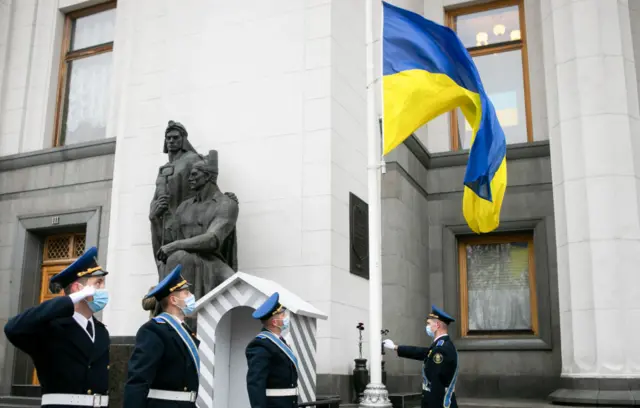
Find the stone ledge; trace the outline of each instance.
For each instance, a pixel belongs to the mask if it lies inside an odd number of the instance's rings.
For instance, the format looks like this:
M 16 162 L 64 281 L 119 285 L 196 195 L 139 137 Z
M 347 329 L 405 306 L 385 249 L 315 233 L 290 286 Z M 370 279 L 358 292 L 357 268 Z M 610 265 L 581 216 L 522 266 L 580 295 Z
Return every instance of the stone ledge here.
M 448 167 L 461 166 L 465 166 L 467 162 L 469 150 L 434 153 L 430 153 L 418 139 L 415 135 L 412 135 L 403 142 L 407 147 L 423 165 L 427 169 Z M 508 145 L 506 155 L 508 160 L 514 160 L 541 157 L 550 157 L 550 146 L 548 140 L 525 143 L 513 144 Z
M 553 406 L 546 401 L 522 399 L 485 398 L 457 398 L 458 406 L 461 408 L 532 408 L 542 408 L 551 407 Z
M 585 406 L 640 406 L 640 391 L 636 390 L 602 390 L 568 389 L 564 388 L 555 391 L 549 395 L 549 399 L 552 403 L 573 405 L 578 404 Z
M 101 140 L 58 147 L 0 157 L 0 172 L 16 170 L 24 168 L 82 159 L 99 156 L 115 154 L 116 142 L 115 138 Z

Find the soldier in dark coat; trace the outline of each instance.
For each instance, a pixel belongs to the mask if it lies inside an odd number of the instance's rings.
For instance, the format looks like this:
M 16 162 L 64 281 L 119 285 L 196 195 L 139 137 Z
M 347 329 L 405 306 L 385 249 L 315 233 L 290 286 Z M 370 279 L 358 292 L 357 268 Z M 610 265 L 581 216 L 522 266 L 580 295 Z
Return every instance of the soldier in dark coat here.
M 68 267 L 50 279 L 50 288 L 54 294 L 63 289 L 65 296 L 60 296 L 33 307 L 10 319 L 4 328 L 6 336 L 12 344 L 29 355 L 33 361 L 42 390 L 42 407 L 108 407 L 109 335 L 106 327 L 92 315 L 104 308 L 108 301 L 108 292 L 104 289 L 105 277 L 108 273 L 97 264 L 97 249 L 93 246 Z
M 433 305 L 432 310 L 427 319 L 425 328 L 428 335 L 434 339 L 430 347 L 398 346 L 388 339 L 383 342 L 385 348 L 396 350 L 399 357 L 423 361 L 422 375 L 423 379 L 421 408 L 457 408 L 455 393 L 455 385 L 457 380 L 458 364 L 458 357 L 456 349 L 448 334 L 448 325 L 456 320 Z
M 246 349 L 246 356 L 248 365 L 247 380 L 247 387 L 251 408 L 298 408 L 298 363 L 296 357 L 284 338 L 289 327 L 289 319 L 288 312 L 279 302 L 279 294 L 276 292 L 252 314 L 255 319 L 260 319 L 263 324 L 264 328 L 249 344 Z
M 181 274 L 182 267 L 179 265 L 146 295 L 146 299 L 154 298 L 160 305 L 162 312 L 141 326 L 136 336 L 136 344 L 128 365 L 128 377 L 124 391 L 124 408 L 157 407 L 176 407 L 195 408 L 199 382 L 200 359 L 198 353 L 199 342 L 193 330 L 184 323 L 184 318 L 195 311 L 195 297 L 189 290 L 189 285 Z

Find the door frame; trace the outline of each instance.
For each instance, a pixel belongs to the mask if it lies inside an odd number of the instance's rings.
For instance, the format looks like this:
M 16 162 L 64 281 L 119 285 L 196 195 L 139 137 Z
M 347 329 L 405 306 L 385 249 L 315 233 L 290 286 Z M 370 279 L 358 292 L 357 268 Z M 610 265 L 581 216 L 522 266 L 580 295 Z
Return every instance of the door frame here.
M 18 215 L 17 231 L 14 246 L 9 305 L 9 316 L 14 316 L 21 311 L 38 304 L 40 293 L 41 269 L 44 244 L 44 237 L 72 228 L 85 228 L 86 234 L 85 248 L 98 245 L 100 234 L 100 223 L 102 207 L 92 207 L 59 212 Z M 25 354 L 16 350 L 12 344 L 7 341 L 4 364 L 1 375 L 0 394 L 7 395 L 11 393 L 12 384 L 29 385 L 33 369 L 33 365 L 30 358 Z

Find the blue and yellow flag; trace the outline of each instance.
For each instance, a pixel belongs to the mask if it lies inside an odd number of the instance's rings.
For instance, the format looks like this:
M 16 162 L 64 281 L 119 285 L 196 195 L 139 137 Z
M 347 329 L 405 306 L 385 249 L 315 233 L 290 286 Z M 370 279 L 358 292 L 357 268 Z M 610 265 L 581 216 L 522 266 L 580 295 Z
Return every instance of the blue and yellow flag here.
M 468 52 L 455 33 L 450 29 L 430 21 L 419 15 L 383 2 L 384 11 L 383 24 L 383 127 L 384 143 L 383 154 L 389 153 L 420 127 L 436 117 L 459 107 L 473 130 L 470 152 L 464 180 L 463 214 L 470 228 L 477 233 L 491 232 L 499 225 L 500 211 L 507 184 L 506 155 L 506 140 L 493 106 L 485 92 L 477 70 Z

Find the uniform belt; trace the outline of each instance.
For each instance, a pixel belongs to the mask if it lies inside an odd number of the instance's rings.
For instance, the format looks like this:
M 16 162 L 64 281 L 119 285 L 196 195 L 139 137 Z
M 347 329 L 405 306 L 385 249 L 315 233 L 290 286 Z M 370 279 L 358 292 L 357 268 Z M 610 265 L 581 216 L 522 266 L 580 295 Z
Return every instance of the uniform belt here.
M 109 399 L 108 395 L 102 395 L 96 394 L 92 395 L 78 394 L 57 394 L 42 394 L 41 405 L 56 405 L 73 406 L 96 407 L 108 407 Z
M 162 400 L 175 401 L 196 402 L 197 396 L 197 392 L 193 391 L 189 392 L 173 391 L 166 390 L 150 389 L 147 397 L 149 398 Z
M 287 389 L 266 389 L 266 396 L 269 397 L 276 397 L 291 396 L 295 396 L 299 393 L 298 392 L 297 388 L 291 388 Z

